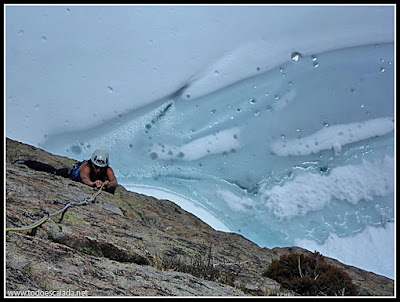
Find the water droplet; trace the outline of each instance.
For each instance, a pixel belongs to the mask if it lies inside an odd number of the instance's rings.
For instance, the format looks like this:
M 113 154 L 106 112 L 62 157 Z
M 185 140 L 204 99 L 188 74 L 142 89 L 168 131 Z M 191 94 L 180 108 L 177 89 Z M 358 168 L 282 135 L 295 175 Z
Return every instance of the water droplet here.
M 350 91 L 351 93 L 355 93 L 356 89 L 355 88 L 351 88 Z
M 149 155 L 152 160 L 154 160 L 158 158 L 158 154 L 155 152 L 151 152 Z
M 257 67 L 256 70 L 259 71 L 262 69 L 259 67 Z
M 238 112 L 241 112 L 241 109 L 239 108 L 238 107 L 236 111 Z
M 22 29 L 20 30 L 19 30 L 17 34 L 19 35 L 23 35 L 24 34 L 24 30 Z
M 277 100 L 281 97 L 279 95 L 275 95 L 275 99 Z
M 285 137 L 285 135 L 283 134 L 281 134 L 281 138 L 284 139 Z
M 314 62 L 313 66 L 317 68 L 319 65 L 319 63 L 318 62 Z
M 45 42 L 47 41 L 47 37 L 46 36 L 42 36 L 41 39 L 44 43 Z
M 184 157 L 184 153 L 183 152 L 179 152 L 177 156 L 179 158 L 183 158 Z
M 220 75 L 220 72 L 217 70 L 215 70 L 214 73 L 216 75 Z
M 312 55 L 312 57 L 311 55 L 312 61 L 316 61 L 317 60 L 317 56 L 316 55 Z
M 256 102 L 257 101 L 253 98 L 252 97 L 249 101 L 250 104 L 255 104 Z
M 323 122 L 323 126 L 325 127 L 329 127 L 329 123 L 325 122 Z
M 190 94 L 186 94 L 186 98 L 190 98 L 192 96 Z
M 108 91 L 109 93 L 113 93 L 114 89 L 110 86 L 107 86 Z
M 259 116 L 260 115 L 260 111 L 258 109 L 254 114 L 255 116 Z
M 267 105 L 266 108 L 268 112 L 272 111 L 272 107 L 269 105 Z
M 283 68 L 281 66 L 280 69 L 279 69 L 282 74 L 283 72 Z
M 71 151 L 75 154 L 79 154 L 83 151 L 82 150 L 80 146 L 77 146 L 75 145 L 71 147 Z
M 151 127 L 151 125 L 150 124 L 146 124 L 145 127 L 145 129 L 149 130 Z
M 382 73 L 386 71 L 386 70 L 384 67 L 380 67 L 380 70 Z
M 214 113 L 216 113 L 216 109 L 213 109 L 209 112 L 213 114 Z
M 298 52 L 293 52 L 291 55 L 291 60 L 295 62 L 298 62 L 302 57 L 302 55 Z

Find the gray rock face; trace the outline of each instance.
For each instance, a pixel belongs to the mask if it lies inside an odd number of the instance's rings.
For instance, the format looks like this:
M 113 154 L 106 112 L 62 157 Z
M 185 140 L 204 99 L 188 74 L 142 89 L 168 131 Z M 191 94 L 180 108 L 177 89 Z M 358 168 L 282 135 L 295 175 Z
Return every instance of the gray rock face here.
M 268 249 L 259 246 L 237 234 L 216 231 L 199 219 L 168 200 L 160 200 L 128 191 L 119 185 L 114 195 L 104 192 L 97 196 L 95 202 L 87 205 L 70 207 L 64 214 L 52 217 L 35 230 L 35 235 L 28 231 L 7 231 L 6 236 L 6 296 L 24 292 L 29 294 L 107 296 L 199 296 L 298 295 L 281 287 L 279 283 L 261 275 L 270 263 L 284 253 L 311 252 L 297 247 Z M 19 159 L 37 160 L 52 165 L 57 168 L 70 167 L 76 162 L 71 159 L 54 155 L 28 145 L 6 139 L 6 228 L 12 228 L 30 225 L 39 219 L 44 212 L 54 213 L 64 207 L 53 200 L 76 202 L 92 196 L 95 192 L 93 188 L 59 176 L 33 170 L 14 162 Z M 342 264 L 334 259 L 326 258 L 333 264 L 345 270 L 359 289 L 360 296 L 394 296 L 394 280 Z

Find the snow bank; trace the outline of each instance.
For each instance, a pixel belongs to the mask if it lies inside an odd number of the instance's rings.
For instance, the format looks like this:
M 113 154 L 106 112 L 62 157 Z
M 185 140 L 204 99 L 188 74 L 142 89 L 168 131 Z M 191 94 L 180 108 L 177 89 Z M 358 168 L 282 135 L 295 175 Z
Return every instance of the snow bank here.
M 370 162 L 365 160 L 359 165 L 353 165 L 341 166 L 333 168 L 328 175 L 323 175 L 315 173 L 307 173 L 301 174 L 288 181 L 282 185 L 277 185 L 271 188 L 263 188 L 261 191 L 262 197 L 265 201 L 265 205 L 278 219 L 290 219 L 296 216 L 302 216 L 311 211 L 323 210 L 333 199 L 343 200 L 356 205 L 360 200 L 371 201 L 376 197 L 385 196 L 394 192 L 394 159 L 387 155 L 382 161 Z
M 306 155 L 319 152 L 323 150 L 333 149 L 336 155 L 340 153 L 343 145 L 361 141 L 366 139 L 384 135 L 390 133 L 394 130 L 394 121 L 392 117 L 381 118 L 373 119 L 358 123 L 334 125 L 324 128 L 313 134 L 306 137 L 283 141 L 282 140 L 276 141 L 271 144 L 271 148 L 274 153 L 280 156 L 297 155 Z
M 296 240 L 295 245 L 302 247 L 311 251 L 317 251 L 328 257 L 334 258 L 343 263 L 350 265 L 385 276 L 394 280 L 395 274 L 395 249 L 393 237 L 395 238 L 395 223 L 386 223 L 379 227 L 374 227 L 368 226 L 363 232 L 351 237 L 340 237 L 335 234 L 330 235 L 328 240 L 322 245 L 310 240 Z M 386 259 L 382 262 L 380 259 Z

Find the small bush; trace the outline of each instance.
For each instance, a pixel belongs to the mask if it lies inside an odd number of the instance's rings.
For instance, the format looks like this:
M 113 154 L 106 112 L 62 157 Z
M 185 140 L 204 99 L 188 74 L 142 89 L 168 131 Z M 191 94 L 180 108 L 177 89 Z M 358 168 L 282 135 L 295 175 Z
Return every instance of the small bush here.
M 298 253 L 288 254 L 283 255 L 277 260 L 273 260 L 263 275 L 277 281 L 283 287 L 292 290 L 301 295 L 308 296 L 352 296 L 357 295 L 358 291 L 356 287 L 347 273 L 338 267 L 325 263 L 324 257 L 316 251 L 310 255 L 306 255 Z
M 219 282 L 227 285 L 234 286 L 234 281 L 239 271 L 229 266 L 219 265 L 215 264 L 214 261 L 211 250 L 211 246 L 207 247 L 203 247 L 202 251 L 190 256 L 168 251 L 163 254 L 156 257 L 155 264 L 156 267 L 161 270 L 169 270 L 187 273 L 206 280 Z

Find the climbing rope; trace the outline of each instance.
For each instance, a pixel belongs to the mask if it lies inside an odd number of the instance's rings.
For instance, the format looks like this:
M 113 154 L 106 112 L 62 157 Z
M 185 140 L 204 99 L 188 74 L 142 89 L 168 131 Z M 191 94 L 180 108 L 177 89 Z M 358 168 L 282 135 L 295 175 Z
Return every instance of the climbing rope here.
M 27 231 L 32 230 L 38 227 L 44 223 L 49 219 L 62 213 L 62 216 L 60 220 L 61 221 L 67 209 L 76 205 L 87 205 L 92 202 L 94 202 L 96 198 L 101 192 L 104 186 L 104 182 L 97 192 L 94 193 L 90 199 L 85 198 L 85 199 L 79 202 L 63 202 L 56 200 L 54 200 L 56 203 L 65 204 L 65 207 L 55 213 L 49 214 L 33 224 L 30 225 L 25 227 L 15 228 L 6 228 L 6 232 L 11 231 Z

